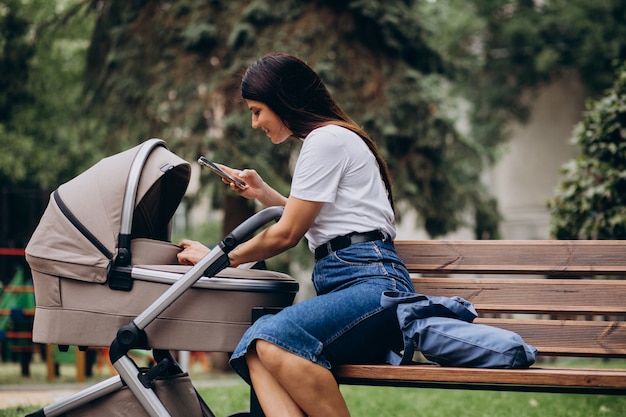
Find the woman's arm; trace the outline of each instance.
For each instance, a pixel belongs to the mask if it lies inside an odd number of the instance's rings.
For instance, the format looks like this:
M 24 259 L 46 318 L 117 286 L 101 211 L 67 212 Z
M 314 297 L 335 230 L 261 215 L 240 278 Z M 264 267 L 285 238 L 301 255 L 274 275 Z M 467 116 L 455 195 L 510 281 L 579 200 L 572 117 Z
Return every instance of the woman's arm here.
M 278 222 L 272 225 L 260 233 L 250 240 L 240 245 L 232 251 L 229 255 L 231 266 L 236 266 L 244 263 L 263 260 L 272 257 L 285 251 L 295 246 L 309 229 L 322 208 L 323 203 L 297 199 L 294 197 L 288 197 L 283 214 Z
M 230 265 L 235 266 L 249 262 L 260 261 L 274 256 L 296 245 L 312 225 L 324 203 L 301 200 L 290 196 L 285 205 L 285 209 L 279 221 L 266 229 L 248 241 L 240 245 L 229 253 Z M 209 252 L 208 248 L 198 242 L 187 240 L 183 240 L 180 244 L 184 249 L 178 255 L 178 259 L 181 264 L 193 265 Z

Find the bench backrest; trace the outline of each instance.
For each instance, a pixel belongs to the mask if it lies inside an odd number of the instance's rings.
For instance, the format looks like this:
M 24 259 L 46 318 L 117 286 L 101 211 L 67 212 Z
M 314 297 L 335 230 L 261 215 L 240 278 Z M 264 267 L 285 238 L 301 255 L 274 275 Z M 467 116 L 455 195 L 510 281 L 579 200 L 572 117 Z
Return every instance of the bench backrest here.
M 626 280 L 620 279 L 626 276 L 626 241 L 502 241 L 396 241 L 396 248 L 412 274 L 416 291 L 424 294 L 450 296 L 457 295 L 472 301 L 479 313 L 478 323 L 490 324 L 517 332 L 544 355 L 618 357 L 626 357 Z

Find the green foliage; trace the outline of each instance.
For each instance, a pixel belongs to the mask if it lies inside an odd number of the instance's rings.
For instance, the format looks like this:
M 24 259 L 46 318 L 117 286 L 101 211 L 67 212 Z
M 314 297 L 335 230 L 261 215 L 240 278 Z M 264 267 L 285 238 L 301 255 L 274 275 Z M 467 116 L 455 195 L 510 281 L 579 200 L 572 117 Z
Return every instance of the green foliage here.
M 540 2 L 524 0 L 438 0 L 434 2 L 422 2 L 419 10 L 430 18 L 422 20 L 427 27 L 428 42 L 454 63 L 456 87 L 463 92 L 471 104 L 471 132 L 478 142 L 490 146 L 496 146 L 506 140 L 509 133 L 507 127 L 511 120 L 525 121 L 530 113 L 522 96 L 567 71 L 577 71 L 591 96 L 596 96 L 611 85 L 616 66 L 626 59 L 626 24 L 626 4 L 621 0 L 590 1 L 586 0 L 553 0 Z
M 374 47 L 384 54 L 394 58 L 398 58 L 415 68 L 424 73 L 443 72 L 445 63 L 441 58 L 439 51 L 434 50 L 427 44 L 422 21 L 415 7 L 420 2 L 408 1 L 392 1 L 382 2 L 374 0 L 356 0 L 347 3 L 354 16 L 357 26 L 363 28 L 360 35 L 364 36 L 363 41 L 368 44 L 379 45 Z
M 369 131 L 376 132 L 382 143 L 393 174 L 397 199 L 409 202 L 412 208 L 416 208 L 427 232 L 432 236 L 439 236 L 466 225 L 467 210 L 482 210 L 486 193 L 480 186 L 480 173 L 484 166 L 482 162 L 484 149 L 477 143 L 454 128 L 454 117 L 458 110 L 452 105 L 451 99 L 446 97 L 445 79 L 436 74 L 426 75 L 414 70 L 408 70 L 400 80 L 390 84 L 385 96 L 390 97 L 386 111 L 371 115 L 366 125 Z M 488 233 L 496 233 L 494 228 Z
M 182 34 L 184 40 L 183 44 L 187 49 L 192 51 L 195 50 L 200 51 L 213 46 L 216 41 L 217 26 L 213 24 L 205 23 L 202 23 L 191 25 L 184 30 Z
M 587 102 L 587 111 L 583 121 L 578 124 L 575 130 L 573 140 L 580 150 L 580 155 L 566 164 L 561 170 L 561 180 L 556 191 L 556 196 L 548 203 L 551 214 L 551 233 L 558 239 L 626 239 L 626 65 L 617 74 L 617 79 L 611 89 L 601 99 Z
M 0 124 L 10 120 L 17 106 L 30 102 L 33 98 L 27 87 L 29 72 L 28 64 L 34 53 L 34 47 L 26 38 L 29 27 L 27 18 L 19 12 L 17 5 L 18 1 L 14 0 L 0 6 Z
M 507 140 L 510 120 L 526 121 L 529 113 L 524 96 L 564 72 L 577 71 L 591 95 L 597 95 L 611 84 L 615 65 L 626 60 L 626 28 L 623 24 L 626 18 L 626 4 L 620 0 L 605 0 L 597 2 L 582 0 L 559 0 L 540 2 L 521 0 L 502 1 L 498 0 L 438 0 L 434 2 L 420 2 L 419 11 L 429 19 L 422 19 L 426 41 L 452 64 L 454 94 L 466 97 L 471 106 L 469 116 L 470 135 L 482 148 L 481 156 L 490 162 L 496 159 L 499 145 Z M 489 196 L 479 193 L 482 204 L 476 206 L 476 236 L 485 235 L 482 224 L 497 221 L 498 215 L 493 204 L 489 205 Z
M 114 151 L 152 136 L 163 137 L 175 152 L 192 161 L 200 153 L 237 167 L 254 167 L 269 182 L 283 193 L 288 192 L 294 153 L 300 145 L 273 147 L 262 134 L 250 129 L 250 114 L 239 98 L 240 72 L 262 54 L 277 50 L 291 52 L 307 60 L 320 74 L 344 109 L 367 128 L 387 157 L 396 180 L 396 195 L 418 211 L 422 221 L 433 236 L 441 235 L 464 225 L 467 211 L 491 213 L 481 207 L 489 199 L 478 180 L 483 164 L 481 153 L 487 150 L 470 137 L 458 133 L 455 124 L 456 115 L 443 58 L 425 42 L 415 2 L 395 1 L 384 2 L 361 0 L 338 3 L 295 0 L 273 4 L 265 0 L 246 2 L 204 2 L 180 1 L 167 8 L 118 0 L 108 2 L 100 12 L 90 51 L 88 90 L 93 111 L 110 131 L 107 150 Z M 213 178 L 203 172 L 201 180 L 205 184 Z
M 68 11 L 56 6 L 56 2 L 40 0 L 28 2 L 15 1 L 6 3 L 0 9 L 0 42 L 5 48 L 1 55 L 0 87 L 0 135 L 3 150 L 0 156 L 0 183 L 32 184 L 53 187 L 70 178 L 93 162 L 93 155 L 97 152 L 98 143 L 85 134 L 91 122 L 81 115 L 81 88 L 80 81 L 84 68 L 83 64 L 91 21 L 80 14 L 80 7 Z
M 344 109 L 375 138 L 391 166 L 398 198 L 417 211 L 420 221 L 432 236 L 439 236 L 465 225 L 473 214 L 477 236 L 497 237 L 498 208 L 479 180 L 484 167 L 496 159 L 498 147 L 507 138 L 507 125 L 512 118 L 524 119 L 529 112 L 521 98 L 524 93 L 564 71 L 578 70 L 592 93 L 608 86 L 613 62 L 625 59 L 626 4 L 619 0 L 557 0 L 546 2 L 483 0 L 391 1 L 361 0 L 214 1 L 184 0 L 164 2 L 112 0 L 30 1 L 9 0 L 0 5 L 0 133 L 4 152 L 0 159 L 0 178 L 7 183 L 31 182 L 51 187 L 75 175 L 100 158 L 126 149 L 150 137 L 163 137 L 174 152 L 191 161 L 202 153 L 228 164 L 258 169 L 268 181 L 285 193 L 288 189 L 290 168 L 298 145 L 275 147 L 250 127 L 249 115 L 239 98 L 238 84 L 242 70 L 264 53 L 283 49 L 306 59 L 321 75 Z M 212 178 L 203 172 L 201 182 L 205 187 Z M 224 196 L 216 193 L 215 205 L 223 205 Z M 469 119 L 461 116 L 469 108 Z

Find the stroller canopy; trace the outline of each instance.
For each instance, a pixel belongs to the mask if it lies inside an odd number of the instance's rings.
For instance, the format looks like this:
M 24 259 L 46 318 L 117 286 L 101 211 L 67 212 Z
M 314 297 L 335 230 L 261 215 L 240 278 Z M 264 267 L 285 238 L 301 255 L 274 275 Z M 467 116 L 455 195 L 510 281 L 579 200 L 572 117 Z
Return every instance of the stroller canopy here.
M 47 207 L 26 248 L 26 258 L 31 268 L 42 273 L 87 281 L 104 283 L 107 279 L 107 272 L 118 256 L 134 237 L 170 241 L 170 221 L 182 199 L 189 183 L 191 167 L 188 163 L 168 150 L 165 143 L 159 139 L 151 139 L 136 147 L 104 159 L 53 192 Z

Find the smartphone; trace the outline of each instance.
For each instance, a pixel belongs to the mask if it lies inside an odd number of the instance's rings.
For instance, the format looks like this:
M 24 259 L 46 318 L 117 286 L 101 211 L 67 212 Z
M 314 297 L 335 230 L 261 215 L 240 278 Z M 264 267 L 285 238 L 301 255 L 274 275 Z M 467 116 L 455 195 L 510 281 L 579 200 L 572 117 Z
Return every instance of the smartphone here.
M 208 168 L 215 173 L 226 180 L 235 184 L 238 188 L 242 189 L 246 188 L 245 182 L 232 176 L 221 169 L 215 164 L 204 157 L 200 156 L 198 160 L 198 163 Z

